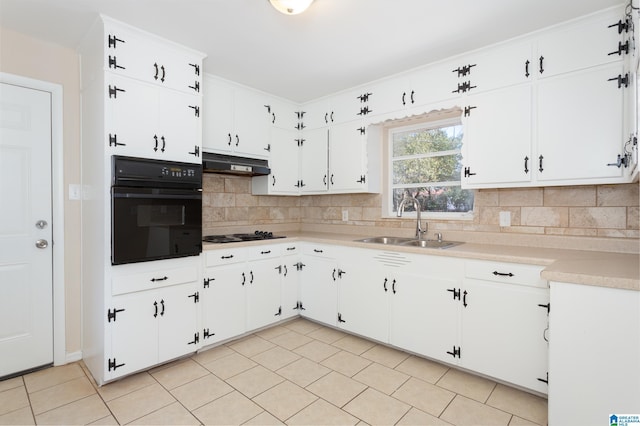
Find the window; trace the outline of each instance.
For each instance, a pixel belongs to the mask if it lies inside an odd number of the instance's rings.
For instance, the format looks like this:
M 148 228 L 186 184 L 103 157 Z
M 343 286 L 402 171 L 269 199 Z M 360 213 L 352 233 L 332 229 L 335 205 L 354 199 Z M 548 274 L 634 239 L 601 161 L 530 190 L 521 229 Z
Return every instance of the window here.
M 415 197 L 419 202 L 422 212 L 426 212 L 432 217 L 450 218 L 467 216 L 473 209 L 474 194 L 472 190 L 462 190 L 460 181 L 461 163 L 461 151 L 463 131 L 459 119 L 423 122 L 419 124 L 391 128 L 388 135 L 389 157 L 389 185 L 388 197 L 389 215 L 395 215 L 400 203 L 405 196 Z M 411 212 L 415 210 L 411 203 L 406 205 L 405 212 Z

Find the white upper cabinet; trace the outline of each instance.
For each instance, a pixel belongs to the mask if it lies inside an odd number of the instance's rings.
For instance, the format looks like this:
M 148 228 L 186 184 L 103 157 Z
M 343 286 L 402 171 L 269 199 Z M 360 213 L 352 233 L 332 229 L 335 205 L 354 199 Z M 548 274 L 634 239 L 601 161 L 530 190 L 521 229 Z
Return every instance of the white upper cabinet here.
M 165 40 L 160 41 L 155 37 L 135 28 L 127 26 L 103 16 L 105 27 L 104 37 L 105 49 L 104 66 L 107 71 L 179 91 L 196 94 L 201 92 L 202 72 L 202 55 L 196 52 L 190 52 L 184 48 L 173 44 Z
M 267 95 L 262 93 L 210 75 L 205 75 L 203 86 L 204 93 L 203 106 L 203 149 L 210 152 L 231 153 L 242 156 L 263 158 L 268 156 L 269 132 L 270 121 L 272 118 Z
M 562 25 L 546 32 L 537 38 L 537 53 L 533 60 L 533 70 L 539 78 L 546 78 L 560 74 L 620 60 L 626 57 L 630 47 L 625 48 L 624 33 L 619 35 L 616 24 L 623 16 L 622 12 L 616 8 L 585 19 Z
M 531 182 L 533 174 L 532 141 L 532 84 L 524 84 L 479 94 L 464 99 L 463 114 L 462 118 L 464 126 L 462 183 L 468 188 L 490 184 L 504 186 L 522 185 Z
M 272 126 L 269 131 L 269 166 L 271 171 L 268 176 L 256 176 L 252 178 L 252 193 L 255 195 L 299 195 L 300 182 L 299 173 L 299 160 L 300 148 L 298 144 L 299 138 L 299 132 L 294 129 L 290 130 L 278 127 Z

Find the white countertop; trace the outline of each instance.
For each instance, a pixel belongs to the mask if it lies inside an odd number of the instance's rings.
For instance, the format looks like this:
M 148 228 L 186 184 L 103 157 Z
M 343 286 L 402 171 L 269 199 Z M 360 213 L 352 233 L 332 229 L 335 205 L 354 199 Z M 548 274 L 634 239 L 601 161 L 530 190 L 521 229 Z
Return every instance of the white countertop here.
M 286 239 L 265 240 L 237 243 L 219 244 L 203 243 L 203 249 L 207 250 L 285 242 L 295 240 L 364 248 L 453 257 L 539 265 L 546 266 L 541 275 L 546 280 L 640 291 L 640 256 L 636 254 L 542 248 L 536 247 L 466 243 L 446 249 L 432 249 L 360 242 L 356 241 L 365 237 L 356 235 L 313 232 L 302 232 L 298 233 L 288 233 Z

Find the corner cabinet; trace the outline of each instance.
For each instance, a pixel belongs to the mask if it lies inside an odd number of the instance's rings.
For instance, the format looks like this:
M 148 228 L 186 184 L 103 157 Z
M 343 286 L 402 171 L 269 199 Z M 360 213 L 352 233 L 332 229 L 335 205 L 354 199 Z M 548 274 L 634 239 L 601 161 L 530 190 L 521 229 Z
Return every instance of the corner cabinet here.
M 82 134 L 82 183 L 86 191 L 82 201 L 82 249 L 83 359 L 98 385 L 195 351 L 200 347 L 202 335 L 198 329 L 200 260 L 198 256 L 115 266 L 111 265 L 111 203 L 112 155 L 119 155 L 193 163 L 201 163 L 202 63 L 204 54 L 104 16 L 99 16 L 78 48 L 81 62 Z

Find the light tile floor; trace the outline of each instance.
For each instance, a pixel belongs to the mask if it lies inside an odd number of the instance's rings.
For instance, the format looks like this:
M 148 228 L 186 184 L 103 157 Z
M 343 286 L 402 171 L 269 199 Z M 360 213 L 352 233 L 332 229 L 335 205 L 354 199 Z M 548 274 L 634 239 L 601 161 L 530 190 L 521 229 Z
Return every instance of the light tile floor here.
M 296 319 L 200 353 L 123 379 L 98 388 L 81 362 L 47 369 L 0 382 L 0 424 L 128 424 L 321 425 L 391 424 L 404 425 L 542 425 L 547 424 L 547 403 L 546 399 L 475 376 L 302 319 Z

